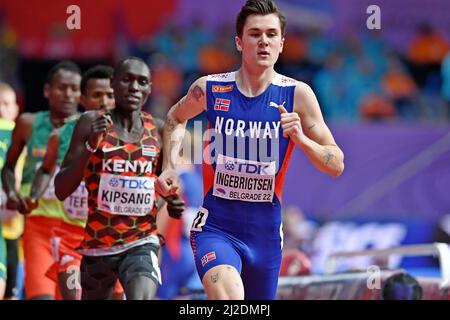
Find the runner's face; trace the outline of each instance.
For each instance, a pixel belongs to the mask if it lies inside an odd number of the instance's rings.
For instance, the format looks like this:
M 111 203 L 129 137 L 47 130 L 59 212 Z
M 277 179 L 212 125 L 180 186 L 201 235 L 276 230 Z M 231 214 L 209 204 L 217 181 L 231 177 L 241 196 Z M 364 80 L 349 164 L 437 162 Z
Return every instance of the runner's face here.
M 283 49 L 284 37 L 282 37 L 281 31 L 280 20 L 276 14 L 260 15 L 253 14 L 247 17 L 243 30 L 242 38 L 236 37 L 236 45 L 238 50 L 242 52 L 243 63 L 247 65 L 253 65 L 263 67 L 273 67 Z
M 18 106 L 16 102 L 16 96 L 14 92 L 10 90 L 0 90 L 0 117 L 9 120 L 14 121 L 16 118 L 18 114 L 19 110 Z
M 86 111 L 101 109 L 109 110 L 114 108 L 115 104 L 113 89 L 111 88 L 110 79 L 98 79 L 92 78 L 88 80 L 85 94 L 81 94 L 81 102 Z
M 50 108 L 51 111 L 63 117 L 71 115 L 76 112 L 79 102 L 81 93 L 80 88 L 81 76 L 77 73 L 68 70 L 60 69 L 54 75 L 51 83 L 45 85 L 44 92 L 45 97 L 48 99 Z
M 121 70 L 119 70 L 114 79 L 112 85 L 116 102 L 116 106 L 128 110 L 132 111 L 140 109 L 145 103 L 151 91 L 150 72 L 149 68 L 142 62 L 134 60 L 130 60 L 121 66 Z

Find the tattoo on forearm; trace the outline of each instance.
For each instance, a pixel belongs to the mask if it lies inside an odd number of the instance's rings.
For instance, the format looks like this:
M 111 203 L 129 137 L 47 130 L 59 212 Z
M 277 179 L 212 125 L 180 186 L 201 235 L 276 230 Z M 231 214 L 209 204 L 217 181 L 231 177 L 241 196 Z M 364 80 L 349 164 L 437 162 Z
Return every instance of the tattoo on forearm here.
M 324 160 L 325 160 L 325 164 L 328 165 L 330 161 L 332 161 L 335 157 L 335 156 L 329 149 L 325 149 Z
M 191 93 L 194 98 L 198 101 L 205 95 L 201 87 L 198 85 L 191 89 Z
M 211 279 L 213 283 L 217 283 L 217 282 L 219 278 L 219 274 L 217 273 L 213 275 L 212 274 Z

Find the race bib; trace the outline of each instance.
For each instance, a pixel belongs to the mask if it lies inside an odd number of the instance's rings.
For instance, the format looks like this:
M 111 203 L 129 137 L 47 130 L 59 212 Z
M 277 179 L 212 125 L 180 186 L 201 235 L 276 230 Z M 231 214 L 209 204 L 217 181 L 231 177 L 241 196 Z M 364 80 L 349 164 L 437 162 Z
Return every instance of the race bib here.
M 224 199 L 245 201 L 252 202 L 272 202 L 275 188 L 275 181 L 276 165 L 275 161 L 269 162 L 261 162 L 232 158 L 219 154 L 218 156 L 214 181 L 213 195 Z
M 85 186 L 85 182 L 81 182 L 77 189 L 68 197 L 64 201 L 64 206 L 67 214 L 70 218 L 77 219 L 86 219 L 88 214 L 88 192 Z
M 155 178 L 145 177 L 133 177 L 121 176 L 104 173 L 101 176 L 97 200 L 99 210 L 106 211 L 112 214 L 117 215 L 144 216 L 150 213 L 153 208 L 155 191 L 154 186 L 155 182 Z
M 59 166 L 56 166 L 54 173 L 48 186 L 41 198 L 47 200 L 57 200 L 57 198 L 55 194 L 55 187 L 54 182 L 56 174 L 59 172 L 60 168 Z M 36 171 L 41 167 L 42 163 L 43 162 L 40 162 L 36 164 Z

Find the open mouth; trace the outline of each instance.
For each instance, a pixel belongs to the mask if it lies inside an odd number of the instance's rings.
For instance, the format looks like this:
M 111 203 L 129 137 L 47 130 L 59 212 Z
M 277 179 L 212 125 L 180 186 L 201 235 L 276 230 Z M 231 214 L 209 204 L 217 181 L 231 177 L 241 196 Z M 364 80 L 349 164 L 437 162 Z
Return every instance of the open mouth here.
M 258 51 L 258 55 L 259 57 L 268 58 L 270 56 L 269 52 L 263 51 L 259 52 Z

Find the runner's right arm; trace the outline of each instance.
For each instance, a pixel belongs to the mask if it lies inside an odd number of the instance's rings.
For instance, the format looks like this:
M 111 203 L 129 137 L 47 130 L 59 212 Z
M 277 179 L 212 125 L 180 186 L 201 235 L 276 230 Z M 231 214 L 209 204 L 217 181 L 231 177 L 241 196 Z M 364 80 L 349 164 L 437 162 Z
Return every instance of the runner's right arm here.
M 97 149 L 106 131 L 112 124 L 110 117 L 99 111 L 89 111 L 84 113 L 78 121 L 73 133 L 70 145 L 62 164 L 59 172 L 55 177 L 55 193 L 58 199 L 62 201 L 73 193 L 79 186 L 83 178 L 84 170 L 90 159 L 92 153 L 86 146 L 87 143 L 91 149 Z
M 175 193 L 178 186 L 178 181 L 175 169 L 176 162 L 179 154 L 179 149 L 183 140 L 186 124 L 188 120 L 193 118 L 206 110 L 206 82 L 207 76 L 198 79 L 192 84 L 186 96 L 185 96 L 169 110 L 164 128 L 163 139 L 164 152 L 163 157 L 163 171 L 157 181 L 156 190 L 163 196 L 167 196 Z
M 34 176 L 30 193 L 29 197 L 25 198 L 29 206 L 33 209 L 37 207 L 38 203 L 38 199 L 41 198 L 45 191 L 48 187 L 50 183 L 56 167 L 57 165 L 57 161 L 59 145 L 59 129 L 55 129 L 50 135 L 48 140 L 46 149 L 46 153 L 43 159 L 43 163 L 36 172 Z
M 26 205 L 16 188 L 15 171 L 15 167 L 23 149 L 31 137 L 33 129 L 33 123 L 35 119 L 35 114 L 29 113 L 24 113 L 17 119 L 15 127 L 12 133 L 11 143 L 6 156 L 6 161 L 2 171 L 2 177 L 3 187 L 7 196 L 7 207 L 12 210 L 17 210 L 21 212 L 26 211 Z
M 158 208 L 160 208 L 158 212 L 158 216 L 164 215 L 166 212 L 172 218 L 176 219 L 180 219 L 185 209 L 184 202 L 178 194 L 174 194 L 164 198 L 162 196 L 158 198 Z M 163 135 L 164 121 L 158 118 L 153 118 L 155 124 L 158 129 L 159 141 Z M 160 176 L 162 168 L 162 161 L 164 149 L 163 144 L 161 147 L 161 154 L 155 174 Z M 167 202 L 167 206 L 164 206 L 164 202 Z

